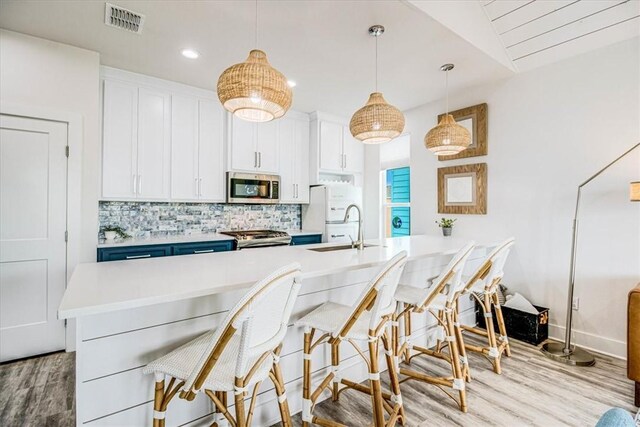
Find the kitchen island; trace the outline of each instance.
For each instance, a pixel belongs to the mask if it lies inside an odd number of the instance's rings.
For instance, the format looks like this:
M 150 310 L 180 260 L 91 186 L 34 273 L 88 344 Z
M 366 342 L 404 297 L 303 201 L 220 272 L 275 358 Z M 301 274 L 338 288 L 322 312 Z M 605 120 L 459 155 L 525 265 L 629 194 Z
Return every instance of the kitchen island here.
M 150 425 L 152 417 L 153 377 L 141 374 L 144 365 L 221 323 L 226 313 L 251 285 L 279 267 L 297 261 L 302 265 L 302 288 L 293 313 L 291 323 L 327 300 L 351 304 L 380 267 L 402 249 L 408 252 L 408 262 L 401 283 L 424 287 L 425 279 L 438 274 L 454 253 L 466 243 L 466 239 L 425 236 L 411 236 L 366 242 L 369 246 L 361 251 L 350 249 L 321 252 L 312 250 L 336 245 L 327 244 L 298 247 L 273 247 L 220 253 L 83 264 L 79 265 L 74 272 L 59 309 L 59 318 L 76 320 L 76 404 L 78 425 Z M 291 411 L 295 413 L 301 409 L 302 330 L 291 325 L 283 346 L 281 362 Z M 167 411 L 167 425 L 211 425 L 212 406 L 206 396 L 199 396 L 192 402 L 174 398 Z M 269 425 L 279 420 L 278 406 L 270 383 L 265 383 L 259 394 L 254 417 L 254 425 Z M 344 361 L 341 367 L 346 375 L 358 380 L 366 379 L 365 365 L 350 346 L 343 346 Z M 414 341 L 428 344 L 434 323 L 425 316 L 416 316 L 413 322 Z M 316 377 L 323 376 L 331 355 L 316 351 L 312 364 Z M 491 245 L 477 247 L 470 259 L 468 268 L 476 267 Z M 469 301 L 465 297 L 462 319 L 473 323 L 474 314 Z

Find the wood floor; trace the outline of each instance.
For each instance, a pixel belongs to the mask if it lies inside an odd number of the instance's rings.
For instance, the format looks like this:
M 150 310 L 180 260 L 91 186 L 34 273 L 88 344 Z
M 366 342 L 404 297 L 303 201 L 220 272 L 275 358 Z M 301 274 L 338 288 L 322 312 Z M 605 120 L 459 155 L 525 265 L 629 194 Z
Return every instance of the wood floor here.
M 492 372 L 488 361 L 475 354 L 470 355 L 473 379 L 467 387 L 469 412 L 465 414 L 458 411 L 453 401 L 436 387 L 413 381 L 402 383 L 402 391 L 409 426 L 463 426 L 542 426 L 594 426 L 601 414 L 611 407 L 621 407 L 634 413 L 638 409 L 633 406 L 633 383 L 626 378 L 625 361 L 599 356 L 595 367 L 578 368 L 561 365 L 544 358 L 535 347 L 513 341 L 513 357 L 503 360 L 503 375 L 497 375 Z M 0 365 L 0 426 L 73 426 L 75 422 L 74 385 L 74 369 L 75 361 L 73 353 L 56 353 L 49 355 Z M 316 415 L 332 418 L 351 426 L 364 426 L 370 423 L 370 399 L 358 392 L 348 391 L 343 393 L 339 402 L 324 401 L 316 409 Z M 436 374 L 446 374 L 446 369 L 439 361 L 423 358 L 413 358 L 412 367 Z M 294 417 L 295 425 L 300 425 L 300 415 Z

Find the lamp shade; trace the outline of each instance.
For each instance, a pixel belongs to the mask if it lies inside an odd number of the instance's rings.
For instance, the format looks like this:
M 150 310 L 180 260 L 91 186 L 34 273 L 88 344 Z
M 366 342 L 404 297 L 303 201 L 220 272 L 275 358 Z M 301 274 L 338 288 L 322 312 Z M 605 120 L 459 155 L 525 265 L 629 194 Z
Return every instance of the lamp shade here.
M 640 181 L 635 181 L 637 182 L 631 182 L 630 185 L 630 200 L 633 201 L 640 201 Z
M 437 126 L 431 129 L 425 136 L 424 141 L 426 148 L 433 152 L 435 155 L 440 156 L 457 154 L 467 148 L 471 142 L 471 136 L 468 130 L 456 122 L 452 115 L 446 114 L 440 121 Z
M 349 125 L 351 133 L 356 139 L 368 144 L 377 144 L 386 142 L 398 136 L 403 132 L 405 123 L 404 115 L 395 107 L 387 103 L 382 94 L 378 92 L 373 92 L 370 96 L 365 106 L 356 111 L 352 117 Z
M 217 91 L 219 99 L 225 109 L 242 119 L 254 122 L 266 122 L 283 116 L 291 106 L 292 100 L 292 92 L 284 75 L 270 65 L 264 52 L 260 50 L 251 50 L 246 61 L 227 68 L 220 76 L 217 83 Z

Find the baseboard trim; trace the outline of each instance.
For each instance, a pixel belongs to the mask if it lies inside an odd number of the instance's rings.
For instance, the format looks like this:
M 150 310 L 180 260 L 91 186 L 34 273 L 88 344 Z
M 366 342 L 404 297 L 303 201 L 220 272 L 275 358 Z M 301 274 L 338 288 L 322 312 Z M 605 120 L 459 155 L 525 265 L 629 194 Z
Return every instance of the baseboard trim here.
M 587 350 L 597 352 L 604 355 L 623 360 L 627 360 L 627 342 L 616 340 L 598 335 L 593 334 L 586 332 L 573 329 L 572 332 L 573 337 L 571 342 Z M 563 342 L 566 330 L 564 326 L 549 324 L 549 338 Z

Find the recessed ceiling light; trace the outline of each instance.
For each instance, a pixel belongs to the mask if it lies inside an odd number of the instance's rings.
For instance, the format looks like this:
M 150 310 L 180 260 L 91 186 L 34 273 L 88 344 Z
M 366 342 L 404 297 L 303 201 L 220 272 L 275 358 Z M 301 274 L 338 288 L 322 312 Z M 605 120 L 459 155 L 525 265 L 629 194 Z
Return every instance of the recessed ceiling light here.
M 288 86 L 292 88 L 296 86 L 298 84 L 294 81 L 290 80 L 287 81 Z
M 182 55 L 187 58 L 192 59 L 197 59 L 199 56 L 199 52 L 195 50 L 191 49 L 183 49 L 181 52 Z

